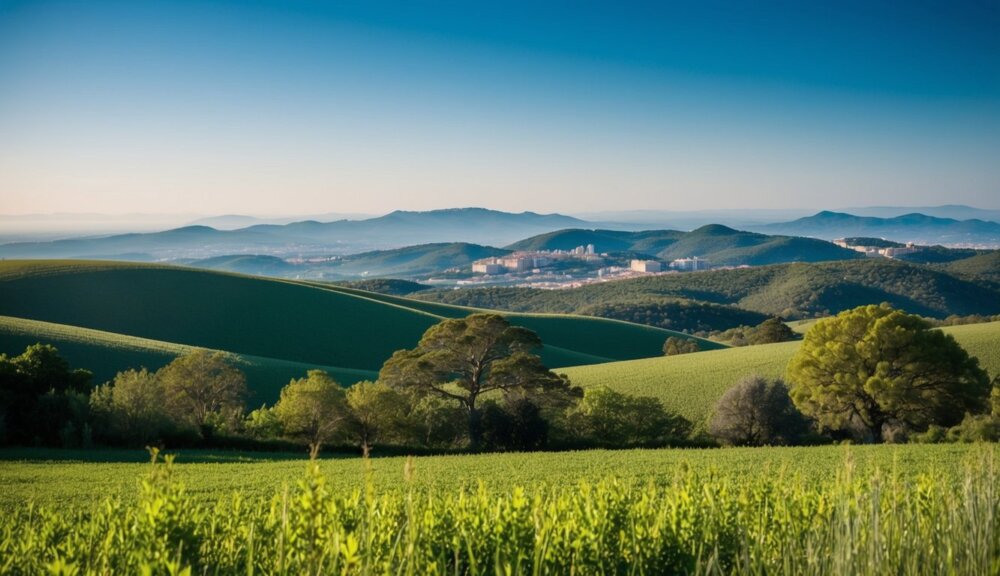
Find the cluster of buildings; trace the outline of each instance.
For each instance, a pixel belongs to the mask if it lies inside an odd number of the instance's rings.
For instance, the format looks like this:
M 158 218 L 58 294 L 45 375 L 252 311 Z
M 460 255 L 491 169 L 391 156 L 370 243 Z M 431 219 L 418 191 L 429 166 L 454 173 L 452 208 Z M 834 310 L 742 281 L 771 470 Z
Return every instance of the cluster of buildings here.
M 707 270 L 711 267 L 709 261 L 696 257 L 676 259 L 672 261 L 668 265 L 670 269 L 678 271 L 692 271 Z M 643 260 L 633 259 L 630 264 L 630 270 L 635 272 L 648 273 L 658 273 L 664 271 L 664 265 L 660 261 L 652 260 Z
M 845 239 L 838 239 L 833 241 L 835 245 L 862 253 L 867 257 L 876 257 L 895 258 L 902 255 L 920 252 L 923 248 L 911 242 L 904 245 L 896 246 L 877 246 L 852 244 Z
M 551 265 L 558 260 L 577 259 L 592 261 L 599 261 L 603 258 L 595 252 L 594 244 L 589 244 L 585 246 L 579 246 L 571 250 L 533 251 L 516 252 L 507 256 L 487 258 L 475 261 L 472 265 L 473 273 L 492 275 L 508 273 L 518 273 L 541 269 Z

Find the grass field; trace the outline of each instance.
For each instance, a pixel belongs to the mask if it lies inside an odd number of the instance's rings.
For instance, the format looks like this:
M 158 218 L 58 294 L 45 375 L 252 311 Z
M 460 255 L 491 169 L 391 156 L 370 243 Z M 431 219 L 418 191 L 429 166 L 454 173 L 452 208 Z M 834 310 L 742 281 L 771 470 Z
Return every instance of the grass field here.
M 4 522 L 0 524 L 0 573 L 33 574 L 447 574 L 943 574 L 968 575 L 996 574 L 1000 568 L 1000 497 L 994 445 L 894 446 L 635 451 L 402 458 L 158 465 L 93 463 L 5 463 L 0 468 Z
M 610 477 L 644 483 L 668 484 L 687 470 L 741 480 L 784 475 L 795 476 L 807 484 L 829 481 L 850 457 L 861 473 L 894 469 L 910 477 L 922 474 L 949 475 L 961 473 L 964 463 L 977 451 L 973 445 L 943 444 L 935 445 L 702 449 L 596 450 L 572 452 L 426 456 L 414 458 L 414 486 L 424 489 L 447 490 L 478 487 L 480 481 L 489 489 L 503 490 L 518 486 L 548 486 L 571 487 L 581 480 L 597 481 Z M 0 449 L 0 509 L 12 509 L 29 500 L 48 505 L 85 506 L 104 496 L 135 497 L 137 483 L 148 468 L 148 454 L 139 450 L 75 451 L 34 449 Z M 180 451 L 175 470 L 191 495 L 206 503 L 237 489 L 251 497 L 265 497 L 298 478 L 304 469 L 304 453 L 294 460 L 295 455 L 189 451 Z M 355 456 L 322 459 L 321 468 L 334 490 L 362 489 L 366 483 L 365 461 Z M 371 483 L 382 492 L 402 486 L 405 457 L 376 457 L 369 460 Z
M 174 267 L 127 263 L 71 261 L 0 261 L 0 315 L 8 317 L 0 328 L 0 352 L 19 353 L 27 342 L 46 341 L 64 345 L 75 365 L 88 368 L 105 377 L 119 370 L 140 364 L 154 367 L 189 346 L 229 351 L 263 367 L 274 366 L 284 376 L 285 368 L 325 367 L 351 381 L 374 374 L 394 351 L 414 346 L 425 329 L 444 318 L 464 316 L 476 310 L 388 297 L 342 287 L 257 278 Z M 510 314 L 511 322 L 536 330 L 546 344 L 540 353 L 549 366 L 558 367 L 646 357 L 660 354 L 664 340 L 675 332 L 611 320 L 577 316 Z M 273 402 L 273 391 L 288 380 L 282 376 L 282 382 L 257 388 L 259 398 Z M 19 318 L 48 324 L 16 323 Z M 720 345 L 702 342 L 707 348 Z
M 585 388 L 602 385 L 631 394 L 657 397 L 671 410 L 678 412 L 699 426 L 704 424 L 718 398 L 742 377 L 753 374 L 771 377 L 781 376 L 800 342 L 781 343 L 702 352 L 677 356 L 567 368 L 559 371 L 570 376 L 572 382 Z M 988 323 L 949 327 L 942 329 L 952 335 L 970 354 L 979 358 L 981 366 L 992 376 L 1000 375 L 1000 322 Z

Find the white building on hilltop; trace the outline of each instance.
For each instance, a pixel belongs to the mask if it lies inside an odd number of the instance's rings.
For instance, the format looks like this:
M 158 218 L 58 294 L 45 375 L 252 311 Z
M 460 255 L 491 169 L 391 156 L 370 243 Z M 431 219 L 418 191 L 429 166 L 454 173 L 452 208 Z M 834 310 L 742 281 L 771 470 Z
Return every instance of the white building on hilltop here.
M 661 272 L 662 270 L 662 265 L 660 262 L 653 260 L 631 260 L 630 269 L 633 271 L 650 273 Z
M 682 271 L 691 271 L 706 270 L 710 268 L 710 263 L 706 260 L 695 257 L 687 258 L 676 259 L 671 262 L 670 267 Z

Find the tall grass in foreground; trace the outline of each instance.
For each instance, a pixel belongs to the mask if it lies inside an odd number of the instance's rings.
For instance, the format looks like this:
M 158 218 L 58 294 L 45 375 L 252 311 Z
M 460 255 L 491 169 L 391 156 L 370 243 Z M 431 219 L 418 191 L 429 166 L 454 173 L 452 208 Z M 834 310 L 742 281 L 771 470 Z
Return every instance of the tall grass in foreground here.
M 450 493 L 419 491 L 403 487 L 380 494 L 370 482 L 364 491 L 334 493 L 313 461 L 295 488 L 285 489 L 266 502 L 247 501 L 237 493 L 213 506 L 197 505 L 172 476 L 171 459 L 154 464 L 134 505 L 110 500 L 83 514 L 27 507 L 0 521 L 0 572 L 19 574 L 566 574 L 1000 574 L 1000 503 L 994 446 L 984 446 L 962 474 L 907 477 L 887 471 L 859 478 L 848 455 L 840 475 L 821 483 L 780 476 L 734 480 L 708 473 L 680 472 L 671 485 L 637 484 L 612 479 L 566 487 L 515 488 L 498 493 L 482 489 Z

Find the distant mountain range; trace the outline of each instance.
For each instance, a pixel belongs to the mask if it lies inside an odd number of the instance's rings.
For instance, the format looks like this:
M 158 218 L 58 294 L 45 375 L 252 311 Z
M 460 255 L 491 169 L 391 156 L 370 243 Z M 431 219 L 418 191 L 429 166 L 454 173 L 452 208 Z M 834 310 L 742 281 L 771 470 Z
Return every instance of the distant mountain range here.
M 890 218 L 867 217 L 827 211 L 793 221 L 752 226 L 750 233 L 717 224 L 702 226 L 690 232 L 662 229 L 638 231 L 626 225 L 615 227 L 559 214 L 510 213 L 478 208 L 464 208 L 418 212 L 398 211 L 379 217 L 356 220 L 343 219 L 330 222 L 308 220 L 283 224 L 256 224 L 232 230 L 222 230 L 204 225 L 194 225 L 158 232 L 134 233 L 0 244 L 0 258 L 82 258 L 145 261 L 193 261 L 233 255 L 289 257 L 340 256 L 431 245 L 430 252 L 446 252 L 433 257 L 422 247 L 398 254 L 381 254 L 339 261 L 344 274 L 359 274 L 368 268 L 412 274 L 415 269 L 427 270 L 431 262 L 445 262 L 450 256 L 458 267 L 485 252 L 459 248 L 443 249 L 442 244 L 474 246 L 505 246 L 509 249 L 566 249 L 593 243 L 600 252 L 636 252 L 665 259 L 698 256 L 720 264 L 763 264 L 794 261 L 818 261 L 851 257 L 837 247 L 816 241 L 853 235 L 927 244 L 999 246 L 1000 223 L 981 220 L 957 220 L 914 213 Z M 228 216 L 216 221 L 220 226 L 249 221 L 243 216 Z M 375 265 L 389 263 L 398 256 L 405 266 Z M 244 266 L 247 262 L 232 261 L 228 266 Z M 423 257 L 428 266 L 414 264 Z M 459 250 L 449 255 L 447 249 Z
M 930 216 L 918 213 L 913 213 L 887 218 L 860 216 L 844 213 L 825 211 L 789 222 L 764 225 L 753 229 L 769 234 L 781 234 L 812 237 L 830 240 L 843 237 L 875 237 L 901 242 L 911 242 L 927 245 L 965 245 L 1000 246 L 1000 223 L 976 219 L 960 220 Z
M 0 258 L 87 258 L 145 260 L 169 260 L 212 257 L 233 254 L 298 255 L 358 253 L 376 249 L 387 249 L 420 244 L 458 241 L 486 245 L 505 245 L 527 236 L 588 223 L 577 219 L 557 214 L 545 215 L 528 212 L 516 214 L 476 208 L 465 208 L 417 212 L 397 211 L 380 217 L 361 220 L 339 220 L 331 222 L 304 221 L 287 224 L 259 224 L 234 230 L 220 230 L 199 224 L 160 232 L 124 234 L 100 237 L 75 238 L 48 242 L 25 242 L 0 245 Z

